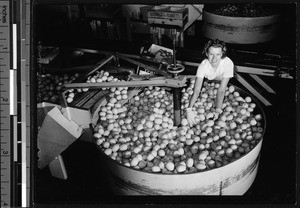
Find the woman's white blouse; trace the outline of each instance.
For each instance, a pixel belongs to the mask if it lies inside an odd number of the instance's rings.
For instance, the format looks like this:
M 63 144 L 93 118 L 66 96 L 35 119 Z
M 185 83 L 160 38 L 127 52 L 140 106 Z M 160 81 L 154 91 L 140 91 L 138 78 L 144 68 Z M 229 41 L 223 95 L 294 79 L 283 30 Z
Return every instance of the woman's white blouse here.
M 221 59 L 220 63 L 217 69 L 213 69 L 208 59 L 204 59 L 198 67 L 196 75 L 196 77 L 205 78 L 209 79 L 210 80 L 220 80 L 224 78 L 229 78 L 233 77 L 234 69 L 234 65 L 231 59 L 227 57 L 226 57 L 222 59 Z

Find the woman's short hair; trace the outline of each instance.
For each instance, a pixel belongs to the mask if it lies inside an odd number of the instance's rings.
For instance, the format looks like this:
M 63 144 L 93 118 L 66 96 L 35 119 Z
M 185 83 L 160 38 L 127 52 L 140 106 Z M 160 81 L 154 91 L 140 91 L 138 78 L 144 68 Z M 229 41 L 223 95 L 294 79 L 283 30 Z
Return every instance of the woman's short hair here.
M 227 50 L 225 42 L 222 41 L 217 39 L 211 39 L 213 40 L 209 40 L 205 45 L 203 51 L 204 54 L 207 54 L 210 47 L 220 47 L 222 50 L 222 58 L 225 58 L 226 56 L 226 52 Z

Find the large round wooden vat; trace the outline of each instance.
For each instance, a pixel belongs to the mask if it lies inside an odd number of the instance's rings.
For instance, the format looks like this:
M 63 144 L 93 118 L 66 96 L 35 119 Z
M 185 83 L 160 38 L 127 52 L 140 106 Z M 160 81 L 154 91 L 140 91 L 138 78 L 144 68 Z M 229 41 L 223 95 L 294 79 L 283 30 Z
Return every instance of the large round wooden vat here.
M 225 16 L 219 15 L 203 10 L 203 35 L 208 38 L 213 39 L 218 39 L 228 43 L 243 44 L 252 44 L 261 43 L 265 42 L 270 41 L 276 38 L 279 31 L 281 16 L 280 14 L 276 14 L 267 16 L 257 17 L 239 17 Z
M 110 187 L 115 194 L 120 195 L 243 195 L 250 187 L 255 179 L 258 168 L 260 155 L 263 139 L 261 139 L 252 150 L 235 161 L 221 167 L 201 172 L 182 174 L 174 174 L 152 173 L 139 170 L 121 164 L 107 156 L 99 146 L 95 142 L 95 146 L 99 149 L 98 154 L 102 164 L 105 168 L 106 173 L 111 185 Z M 255 110 L 255 114 L 261 113 L 262 117 L 262 127 L 265 132 L 266 124 L 266 119 L 263 110 L 255 98 L 237 87 L 234 88 L 243 96 L 247 96 L 251 97 L 257 105 Z

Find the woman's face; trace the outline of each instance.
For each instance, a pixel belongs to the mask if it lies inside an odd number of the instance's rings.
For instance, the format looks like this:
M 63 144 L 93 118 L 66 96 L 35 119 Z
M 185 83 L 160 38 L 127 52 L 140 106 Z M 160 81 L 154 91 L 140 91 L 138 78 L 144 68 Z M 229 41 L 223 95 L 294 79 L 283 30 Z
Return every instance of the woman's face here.
M 210 63 L 212 64 L 210 65 L 217 67 L 219 64 L 223 54 L 222 49 L 221 47 L 215 47 L 211 46 L 208 50 L 208 53 L 206 54 Z

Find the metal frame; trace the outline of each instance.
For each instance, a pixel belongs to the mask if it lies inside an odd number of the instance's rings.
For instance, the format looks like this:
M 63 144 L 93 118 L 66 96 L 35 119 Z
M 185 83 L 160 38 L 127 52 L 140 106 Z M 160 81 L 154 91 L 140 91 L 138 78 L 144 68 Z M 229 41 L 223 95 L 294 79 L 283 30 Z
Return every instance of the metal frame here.
M 71 119 L 71 112 L 72 108 L 67 108 L 67 104 L 65 96 L 69 89 L 80 88 L 89 88 L 91 89 L 117 87 L 130 87 L 153 86 L 165 86 L 172 87 L 178 90 L 182 87 L 185 86 L 186 80 L 195 77 L 192 75 L 181 76 L 175 77 L 162 69 L 163 65 L 151 59 L 146 59 L 143 57 L 138 55 L 114 53 L 101 51 L 90 49 L 78 49 L 83 52 L 104 54 L 107 55 L 105 59 L 98 62 L 92 70 L 86 73 L 75 81 L 81 81 L 92 74 L 111 61 L 115 59 L 117 62 L 121 59 L 153 72 L 153 74 L 145 75 L 138 75 L 129 71 L 130 75 L 130 81 L 105 83 L 76 83 L 64 84 L 64 88 L 61 94 L 62 107 L 66 108 L 66 113 L 68 118 Z M 256 67 L 241 66 L 237 65 L 236 67 L 235 76 L 237 80 L 265 105 L 268 106 L 273 105 L 253 87 L 247 81 L 243 76 L 242 73 L 247 73 L 261 86 L 269 93 L 275 94 L 276 92 L 262 80 L 259 76 L 270 76 L 289 79 L 293 79 L 288 70 L 276 72 L 277 68 L 271 69 Z M 177 63 L 188 66 L 196 67 L 201 63 L 181 61 L 177 61 Z M 142 61 L 149 61 L 159 66 L 158 67 L 150 66 L 141 62 Z M 56 167 L 52 167 L 52 169 L 60 169 L 64 168 L 64 164 L 60 162 L 60 166 Z M 121 71 L 125 71 L 119 65 L 117 67 Z M 88 111 L 82 112 L 88 114 Z M 62 158 L 59 159 L 63 162 Z M 64 175 L 66 175 L 66 171 Z
M 244 63 L 247 65 L 252 65 L 250 66 L 235 65 L 235 78 L 254 95 L 266 106 L 271 106 L 272 104 L 260 93 L 250 84 L 242 74 L 244 73 L 249 74 L 267 93 L 277 94 L 267 83 L 262 80 L 259 76 L 265 76 L 288 79 L 294 79 L 290 72 L 295 69 L 284 66 L 268 65 L 259 64 L 255 63 Z M 153 59 L 147 59 L 139 55 L 126 54 L 100 51 L 91 49 L 78 49 L 84 52 L 105 54 L 111 59 L 115 58 L 117 59 L 121 59 L 138 66 L 146 69 L 156 74 L 168 77 L 169 73 L 163 69 L 163 65 L 159 63 Z M 135 81 L 127 82 L 128 86 L 155 85 L 160 85 L 174 87 L 183 87 L 183 80 L 179 81 L 178 79 L 155 78 L 153 77 L 147 81 L 142 81 L 143 77 L 140 77 L 140 81 Z M 82 88 L 87 87 L 87 88 L 104 87 L 112 87 L 111 84 L 106 83 L 98 84 L 89 84 L 85 83 L 81 84 L 77 88 Z M 197 67 L 200 63 L 193 62 L 183 61 L 178 60 L 177 63 L 188 66 Z M 90 72 L 89 75 L 96 71 L 104 65 L 103 62 L 107 63 L 108 61 L 103 61 L 99 62 L 99 66 Z M 158 65 L 158 67 L 151 66 L 146 64 L 142 63 L 142 61 L 149 61 L 154 63 Z M 281 56 L 272 54 L 264 54 L 267 56 L 278 59 L 282 58 Z M 66 87 L 71 88 L 71 87 L 76 88 L 76 86 L 75 84 L 67 84 Z M 119 83 L 118 83 L 117 85 L 127 86 Z M 174 82 L 170 81 L 172 80 L 177 80 Z M 133 73 L 131 77 L 134 77 Z M 255 55 L 259 54 L 253 53 Z
M 93 51 L 94 53 L 98 53 L 107 55 L 107 58 L 99 62 L 94 69 L 89 72 L 83 76 L 74 81 L 75 83 L 63 84 L 63 89 L 60 96 L 61 104 L 65 109 L 68 105 L 65 96 L 67 92 L 71 89 L 89 88 L 90 89 L 110 88 L 115 87 L 131 87 L 154 86 L 164 86 L 174 88 L 180 88 L 185 86 L 186 80 L 186 76 L 173 76 L 166 71 L 162 70 L 160 64 L 159 68 L 154 67 L 133 59 L 134 58 L 142 58 L 138 56 L 128 56 L 124 54 L 115 53 L 83 49 L 82 52 L 89 52 Z M 144 76 L 138 75 L 131 73 L 128 80 L 123 82 L 112 82 L 90 83 L 76 83 L 76 81 L 81 81 L 88 76 L 92 74 L 98 70 L 111 60 L 115 58 L 116 59 L 121 59 L 130 63 L 134 64 L 138 66 L 146 69 L 154 73 L 163 76 Z

